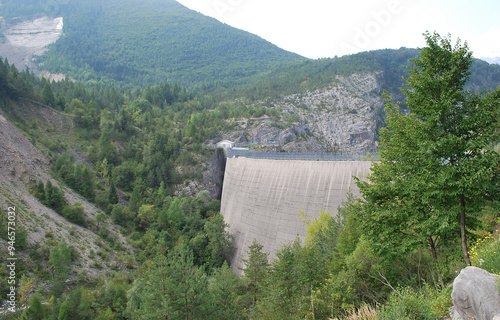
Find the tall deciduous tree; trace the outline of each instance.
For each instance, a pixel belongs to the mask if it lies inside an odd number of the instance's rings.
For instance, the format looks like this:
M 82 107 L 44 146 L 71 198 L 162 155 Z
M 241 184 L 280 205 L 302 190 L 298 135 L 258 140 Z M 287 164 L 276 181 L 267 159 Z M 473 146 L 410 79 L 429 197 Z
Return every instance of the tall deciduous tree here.
M 369 182 L 357 182 L 364 197 L 362 222 L 368 235 L 376 245 L 380 253 L 405 254 L 427 246 L 437 265 L 439 243 L 460 232 L 465 263 L 470 266 L 467 244 L 467 229 L 485 206 L 498 195 L 493 190 L 498 190 L 499 156 L 491 147 L 491 143 L 498 137 L 498 117 L 500 90 L 482 95 L 466 92 L 462 89 L 469 77 L 469 68 L 472 62 L 472 54 L 466 43 L 462 45 L 459 39 L 453 46 L 449 37 L 442 38 L 439 34 L 426 32 L 425 37 L 428 46 L 420 50 L 420 55 L 413 62 L 404 92 L 407 99 L 408 112 L 403 111 L 387 97 L 387 127 L 381 130 L 380 162 L 373 164 Z

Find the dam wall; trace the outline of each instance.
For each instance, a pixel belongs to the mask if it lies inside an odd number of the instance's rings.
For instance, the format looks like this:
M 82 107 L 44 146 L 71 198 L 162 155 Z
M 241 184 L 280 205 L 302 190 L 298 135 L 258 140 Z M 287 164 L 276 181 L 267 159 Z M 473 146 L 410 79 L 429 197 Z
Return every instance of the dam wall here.
M 234 272 L 241 274 L 240 268 L 244 267 L 242 260 L 248 257 L 247 251 L 254 239 L 263 245 L 263 251 L 270 253 L 269 259 L 273 259 L 277 250 L 284 244 L 295 240 L 298 235 L 303 240 L 306 235 L 306 223 L 299 218 L 301 209 L 307 213 L 308 220 L 317 217 L 320 211 L 328 211 L 333 215 L 337 215 L 337 209 L 346 198 L 349 191 L 356 195 L 360 194 L 352 176 L 363 178 L 367 176 L 371 165 L 371 161 L 327 161 L 305 160 L 283 160 L 240 157 L 227 158 L 222 195 L 221 212 L 229 226 L 228 230 L 233 236 L 235 250 L 231 258 L 231 262 Z

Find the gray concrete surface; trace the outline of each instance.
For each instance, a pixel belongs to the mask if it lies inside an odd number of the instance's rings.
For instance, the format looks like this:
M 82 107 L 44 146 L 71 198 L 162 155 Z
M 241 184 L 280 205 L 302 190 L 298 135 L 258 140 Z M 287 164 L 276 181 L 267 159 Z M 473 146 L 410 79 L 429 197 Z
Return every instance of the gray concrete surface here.
M 227 158 L 222 197 L 221 212 L 229 226 L 229 231 L 234 237 L 235 252 L 232 257 L 231 261 L 234 272 L 241 274 L 240 268 L 244 267 L 242 260 L 247 257 L 248 246 L 256 239 L 264 246 L 264 251 L 270 252 L 270 259 L 275 258 L 275 252 L 285 243 L 295 240 L 297 235 L 303 240 L 306 235 L 306 225 L 299 217 L 301 208 L 307 213 L 309 219 L 317 217 L 320 210 L 328 211 L 333 215 L 337 215 L 337 209 L 350 190 L 355 194 L 359 193 L 352 176 L 363 178 L 368 175 L 371 162 L 367 161 L 323 161 L 289 160 L 252 159 L 243 157 Z

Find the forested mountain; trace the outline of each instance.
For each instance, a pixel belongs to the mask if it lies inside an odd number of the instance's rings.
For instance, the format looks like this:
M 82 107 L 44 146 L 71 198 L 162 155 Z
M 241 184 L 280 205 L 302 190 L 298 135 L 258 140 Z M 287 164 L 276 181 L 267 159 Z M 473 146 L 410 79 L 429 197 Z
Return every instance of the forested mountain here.
M 337 81 L 336 76 L 348 76 L 356 73 L 371 72 L 379 73 L 382 85 L 381 89 L 385 89 L 398 98 L 403 99 L 400 89 L 405 82 L 404 77 L 408 77 L 408 67 L 412 64 L 408 61 L 417 57 L 418 50 L 404 47 L 397 50 L 391 49 L 376 50 L 340 57 L 301 61 L 278 67 L 269 71 L 258 74 L 250 78 L 242 79 L 236 83 L 226 84 L 218 83 L 212 86 L 206 86 L 205 90 L 211 94 L 223 93 L 235 98 L 241 96 L 245 96 L 251 99 L 263 99 L 323 88 Z M 476 92 L 480 90 L 489 89 L 493 90 L 500 85 L 500 65 L 488 63 L 478 59 L 474 59 L 471 69 L 471 77 L 466 85 L 466 89 Z
M 78 1 L 72 0 L 60 4 L 57 10 L 46 12 L 53 15 L 58 13 L 64 17 L 64 36 L 55 43 L 41 60 L 44 68 L 54 73 L 63 73 L 79 80 L 96 80 L 108 83 L 117 82 L 141 86 L 163 82 L 175 82 L 185 85 L 221 80 L 228 81 L 245 77 L 267 70 L 275 66 L 304 59 L 298 55 L 283 50 L 257 36 L 234 28 L 186 8 L 173 0 L 148 0 L 144 1 L 128 0 L 102 0 Z M 16 13 L 33 15 L 33 4 L 17 11 L 8 3 L 0 8 L 0 15 L 12 16 Z M 40 4 L 40 11 L 47 9 Z
M 211 18 L 190 10 L 173 0 L 148 0 L 144 1 L 128 0 L 51 1 L 3 0 L 0 9 L 0 14 L 5 20 L 7 26 L 43 16 L 62 16 L 64 20 L 64 35 L 42 56 L 38 58 L 39 68 L 55 73 L 65 74 L 79 81 L 110 84 L 131 88 L 168 83 L 198 88 L 199 92 L 221 98 L 245 96 L 254 99 L 260 99 L 324 87 L 335 81 L 337 75 L 349 75 L 356 72 L 372 71 L 383 72 L 384 88 L 394 94 L 398 94 L 409 59 L 416 57 L 417 49 L 378 50 L 337 58 L 311 60 L 283 50 L 257 36 L 231 27 Z M 500 67 L 477 59 L 472 68 L 473 75 L 468 85 L 475 90 L 483 88 L 495 88 L 500 81 Z

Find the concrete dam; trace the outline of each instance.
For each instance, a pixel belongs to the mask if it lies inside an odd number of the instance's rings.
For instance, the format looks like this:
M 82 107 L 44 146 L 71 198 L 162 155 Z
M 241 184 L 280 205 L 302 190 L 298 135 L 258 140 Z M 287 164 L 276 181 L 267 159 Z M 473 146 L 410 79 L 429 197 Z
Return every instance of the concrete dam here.
M 228 231 L 234 236 L 233 241 L 235 249 L 231 262 L 233 269 L 236 273 L 241 273 L 238 268 L 244 268 L 242 260 L 247 258 L 247 249 L 255 239 L 264 246 L 263 251 L 270 253 L 269 259 L 273 259 L 277 250 L 284 244 L 295 240 L 298 235 L 301 239 L 305 238 L 307 225 L 299 217 L 301 209 L 307 213 L 307 219 L 316 218 L 321 210 L 328 211 L 333 215 L 337 215 L 337 209 L 350 191 L 355 195 L 360 194 L 354 182 L 353 176 L 364 178 L 370 173 L 371 161 L 346 161 L 286 160 L 252 158 L 240 156 L 227 158 L 221 201 L 221 212 L 229 226 Z

